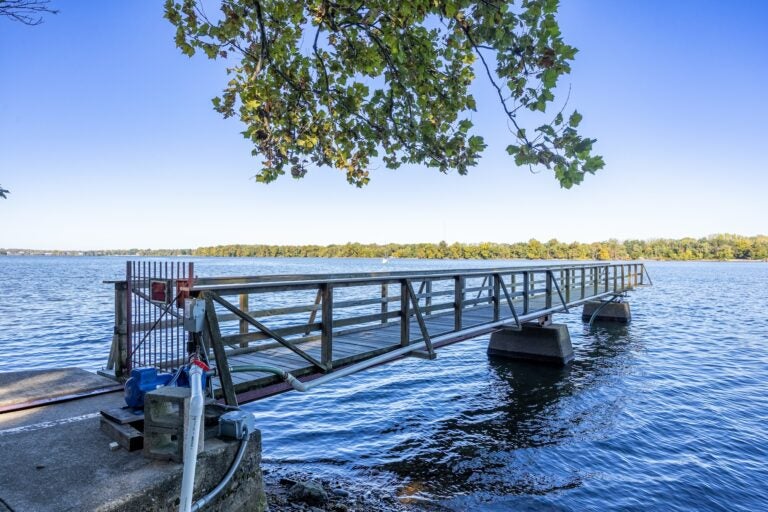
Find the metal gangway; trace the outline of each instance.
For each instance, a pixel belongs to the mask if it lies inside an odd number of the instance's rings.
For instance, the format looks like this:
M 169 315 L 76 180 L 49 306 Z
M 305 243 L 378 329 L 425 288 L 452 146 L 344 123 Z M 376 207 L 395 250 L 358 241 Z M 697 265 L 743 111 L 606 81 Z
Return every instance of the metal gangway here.
M 205 302 L 202 341 L 205 353 L 215 369 L 214 392 L 228 404 L 244 403 L 291 389 L 291 384 L 274 371 L 230 371 L 239 368 L 275 368 L 304 383 L 329 379 L 330 374 L 347 375 L 409 354 L 431 360 L 440 347 L 531 321 L 548 322 L 552 314 L 565 312 L 587 301 L 614 299 L 637 287 L 652 284 L 643 263 L 598 263 L 494 268 L 311 275 L 274 275 L 231 277 L 196 277 L 193 263 L 142 261 L 127 262 L 125 280 L 115 282 L 115 333 L 107 369 L 114 375 L 125 379 L 133 368 L 151 366 L 170 371 L 186 363 L 187 334 L 182 323 L 183 301 L 191 296 Z

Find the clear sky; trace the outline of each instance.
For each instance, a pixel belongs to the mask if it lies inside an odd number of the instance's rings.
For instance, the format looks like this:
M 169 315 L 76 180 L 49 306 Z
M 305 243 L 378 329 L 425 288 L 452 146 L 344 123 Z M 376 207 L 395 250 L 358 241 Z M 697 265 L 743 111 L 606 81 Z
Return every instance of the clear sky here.
M 84 2 L 52 0 L 60 12 L 35 28 L 0 19 L 0 183 L 12 193 L 0 202 L 0 247 L 48 249 L 165 248 L 237 243 L 317 244 L 358 242 L 508 242 L 556 238 L 563 241 L 700 236 L 723 232 L 751 235 L 768 233 L 768 165 L 764 156 L 768 110 L 768 2 L 565 0 L 559 18 L 566 41 L 580 49 L 566 84 L 572 87 L 570 105 L 584 114 L 583 133 L 598 139 L 596 150 L 606 158 L 606 168 L 571 190 L 562 190 L 548 171 L 535 174 L 516 166 L 504 151 L 509 137 L 503 117 L 484 84 L 476 88 L 479 110 L 472 118 L 489 145 L 481 164 L 466 176 L 444 175 L 428 168 L 374 169 L 371 184 L 361 190 L 347 184 L 341 172 L 318 168 L 299 181 L 287 177 L 267 186 L 252 180 L 259 166 L 237 120 L 222 120 L 209 103 L 225 84 L 224 63 L 183 56 L 173 45 L 173 27 L 162 18 L 162 2 Z

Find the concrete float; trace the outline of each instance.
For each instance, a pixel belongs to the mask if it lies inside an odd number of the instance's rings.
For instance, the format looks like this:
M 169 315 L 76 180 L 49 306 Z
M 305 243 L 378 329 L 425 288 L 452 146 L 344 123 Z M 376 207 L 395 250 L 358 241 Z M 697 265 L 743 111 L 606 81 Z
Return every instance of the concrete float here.
M 488 349 L 488 356 L 510 359 L 533 361 L 564 366 L 573 360 L 573 352 L 568 327 L 564 324 L 555 324 L 541 325 L 537 323 L 531 322 L 522 324 L 520 328 L 513 326 L 506 327 L 492 334 Z
M 627 324 L 631 322 L 631 312 L 629 302 L 615 302 L 593 301 L 589 301 L 584 304 L 582 312 L 582 321 L 589 322 L 594 315 L 594 321 L 599 322 L 611 322 Z

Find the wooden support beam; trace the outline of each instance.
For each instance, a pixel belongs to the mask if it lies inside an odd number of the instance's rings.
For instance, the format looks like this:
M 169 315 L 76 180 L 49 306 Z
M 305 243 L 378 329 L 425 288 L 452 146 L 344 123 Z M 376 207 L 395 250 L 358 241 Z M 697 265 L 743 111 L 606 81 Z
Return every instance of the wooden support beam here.
M 100 417 L 100 429 L 110 438 L 118 443 L 121 447 L 130 452 L 139 450 L 143 448 L 143 434 L 129 424 L 122 424 L 116 423 L 104 417 Z

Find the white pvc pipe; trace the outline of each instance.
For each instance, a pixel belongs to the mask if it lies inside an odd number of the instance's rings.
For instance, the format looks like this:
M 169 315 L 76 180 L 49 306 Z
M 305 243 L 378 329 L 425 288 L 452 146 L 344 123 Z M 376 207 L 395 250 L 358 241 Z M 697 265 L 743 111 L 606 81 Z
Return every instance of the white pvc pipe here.
M 189 371 L 191 394 L 189 418 L 183 450 L 184 465 L 180 498 L 180 512 L 190 512 L 192 504 L 200 428 L 203 414 L 204 399 L 202 389 L 202 370 L 199 366 L 192 364 Z

